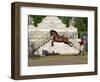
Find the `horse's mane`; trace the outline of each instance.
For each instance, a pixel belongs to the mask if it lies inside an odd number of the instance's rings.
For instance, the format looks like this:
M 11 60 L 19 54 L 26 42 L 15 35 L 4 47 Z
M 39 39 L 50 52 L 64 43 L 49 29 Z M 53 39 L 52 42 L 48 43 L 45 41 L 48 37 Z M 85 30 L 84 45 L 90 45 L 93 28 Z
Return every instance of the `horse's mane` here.
M 55 30 L 51 30 L 50 32 L 55 32 L 58 36 L 58 34 Z

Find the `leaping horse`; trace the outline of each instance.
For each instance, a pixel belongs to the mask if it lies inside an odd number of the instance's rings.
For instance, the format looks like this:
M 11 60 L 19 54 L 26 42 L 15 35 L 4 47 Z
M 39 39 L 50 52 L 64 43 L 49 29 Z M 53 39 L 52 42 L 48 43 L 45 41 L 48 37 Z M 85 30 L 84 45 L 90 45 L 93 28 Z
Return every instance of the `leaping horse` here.
M 60 36 L 55 30 L 51 30 L 50 33 L 51 38 L 52 36 L 52 40 L 51 45 L 54 46 L 53 42 L 62 42 L 69 45 L 71 48 L 73 44 L 71 44 L 73 43 L 69 41 L 68 37 L 63 36 L 65 35 Z

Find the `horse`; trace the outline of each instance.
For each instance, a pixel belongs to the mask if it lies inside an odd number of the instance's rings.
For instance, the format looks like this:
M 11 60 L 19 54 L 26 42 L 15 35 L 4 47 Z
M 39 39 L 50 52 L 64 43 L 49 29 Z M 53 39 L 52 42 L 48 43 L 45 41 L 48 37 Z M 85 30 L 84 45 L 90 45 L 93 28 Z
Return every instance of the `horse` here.
M 55 30 L 51 30 L 50 33 L 51 38 L 52 36 L 52 40 L 51 45 L 54 46 L 53 42 L 62 42 L 69 45 L 71 48 L 73 44 L 71 44 L 73 43 L 69 41 L 68 37 L 63 36 L 65 35 L 60 36 Z

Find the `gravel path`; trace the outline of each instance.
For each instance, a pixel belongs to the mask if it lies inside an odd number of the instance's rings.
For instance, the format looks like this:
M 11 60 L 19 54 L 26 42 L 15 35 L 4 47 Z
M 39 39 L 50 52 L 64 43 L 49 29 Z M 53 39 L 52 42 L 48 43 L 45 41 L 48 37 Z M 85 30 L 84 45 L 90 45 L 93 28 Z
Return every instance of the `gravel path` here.
M 67 65 L 80 64 L 87 64 L 87 55 L 83 56 L 62 56 L 56 55 L 58 56 L 49 56 L 39 57 L 33 58 L 35 57 L 29 57 L 28 62 L 28 66 L 42 66 L 55 65 Z

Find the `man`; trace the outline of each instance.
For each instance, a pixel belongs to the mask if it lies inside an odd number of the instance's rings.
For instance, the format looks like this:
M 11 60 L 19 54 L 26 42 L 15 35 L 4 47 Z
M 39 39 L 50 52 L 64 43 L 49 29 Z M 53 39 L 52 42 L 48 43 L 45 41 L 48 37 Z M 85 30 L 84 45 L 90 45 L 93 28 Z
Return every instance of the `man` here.
M 80 54 L 84 55 L 84 39 L 82 37 L 80 43 L 79 41 L 80 46 L 80 50 L 79 54 L 82 55 Z

